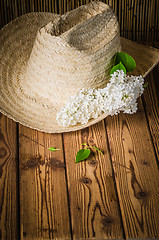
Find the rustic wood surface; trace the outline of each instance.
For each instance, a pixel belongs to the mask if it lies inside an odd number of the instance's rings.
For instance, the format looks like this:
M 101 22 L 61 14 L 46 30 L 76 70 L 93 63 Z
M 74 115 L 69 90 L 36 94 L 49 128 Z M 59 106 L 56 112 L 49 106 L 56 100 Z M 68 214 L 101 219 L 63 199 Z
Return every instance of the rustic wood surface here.
M 122 225 L 114 180 L 107 139 L 104 122 L 103 121 L 93 126 L 77 132 L 63 134 L 66 164 L 70 202 L 71 218 L 72 222 L 73 236 L 76 239 L 83 239 L 87 238 L 91 240 L 94 236 L 97 239 L 121 239 L 123 236 Z M 88 160 L 79 164 L 74 164 L 77 151 L 81 148 L 81 143 L 86 143 L 90 146 L 98 146 L 103 151 L 104 155 L 99 154 L 94 150 Z
M 2 115 L 0 119 L 0 187 L 1 192 L 0 199 L 0 239 L 136 239 L 159 239 L 159 187 L 158 182 L 159 178 L 158 163 L 158 104 L 157 99 L 159 68 L 158 65 L 149 75 L 145 80 L 149 82 L 149 84 L 138 104 L 139 109 L 137 113 L 132 115 L 120 114 L 117 116 L 109 117 L 97 124 L 77 132 L 58 134 L 48 134 L 39 132 L 17 124 L 11 120 Z M 82 147 L 81 144 L 85 142 L 90 145 L 99 147 L 104 153 L 103 156 L 94 150 L 87 161 L 75 164 L 75 156 L 77 151 Z M 51 152 L 47 149 L 52 146 L 62 149 L 60 151 Z
M 159 239 L 159 150 L 159 129 L 158 125 L 159 119 L 158 115 L 159 109 L 159 65 L 145 79 L 148 85 L 138 103 L 138 112 L 132 115 L 122 114 L 107 118 L 99 123 L 83 130 L 70 133 L 58 134 L 47 134 L 33 130 L 18 124 L 0 114 L 0 240 L 35 239 L 82 239 Z M 137 0 L 106 0 L 113 8 L 118 17 L 122 36 L 139 42 L 143 41 L 159 48 L 159 44 L 153 43 L 159 41 L 159 1 Z M 47 11 L 61 14 L 90 1 L 88 0 L 0 0 L 0 28 L 16 17 L 31 11 Z M 75 156 L 78 150 L 82 148 L 81 144 L 85 142 L 90 145 L 99 147 L 104 152 L 104 156 L 94 150 L 87 161 L 75 164 Z M 48 147 L 61 148 L 56 152 L 49 152 Z
M 158 181 L 159 179 L 159 173 L 154 150 L 146 120 L 144 110 L 140 101 L 139 104 L 138 114 L 131 115 L 121 114 L 115 117 L 105 119 L 108 133 L 108 139 L 110 143 L 110 148 L 112 159 L 113 167 L 121 211 L 125 233 L 127 239 L 150 237 L 155 237 L 159 236 L 159 189 Z
M 19 128 L 19 160 L 20 192 L 20 217 L 21 239 L 25 238 L 30 239 L 34 236 L 38 239 L 44 238 L 48 239 L 53 238 L 61 239 L 71 238 L 70 231 L 67 191 L 67 187 L 65 173 L 65 165 L 63 151 L 62 138 L 60 134 L 47 134 L 35 131 L 20 125 Z M 51 146 L 62 149 L 59 151 L 53 153 L 47 149 Z
M 16 239 L 19 234 L 19 229 L 20 225 L 19 218 L 19 195 L 18 197 L 19 189 L 18 166 L 18 159 L 17 136 L 17 124 L 11 120 L 1 114 L 0 115 L 0 239 Z

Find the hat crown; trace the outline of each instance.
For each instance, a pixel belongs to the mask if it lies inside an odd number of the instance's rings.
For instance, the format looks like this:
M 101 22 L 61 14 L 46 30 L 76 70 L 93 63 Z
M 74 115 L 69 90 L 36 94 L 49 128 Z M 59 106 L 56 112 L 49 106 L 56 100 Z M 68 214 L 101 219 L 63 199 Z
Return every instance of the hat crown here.
M 110 69 L 113 63 L 113 57 L 117 51 L 121 49 L 120 43 L 119 24 L 111 8 L 107 5 L 101 2 L 92 2 L 92 3 L 82 6 L 61 16 L 56 16 L 51 22 L 39 29 L 34 44 L 23 78 L 27 90 L 29 85 L 32 89 L 32 94 L 37 93 L 37 85 L 40 90 L 39 95 L 43 97 L 56 99 L 56 103 L 60 108 L 68 98 L 80 89 L 83 88 L 103 87 L 108 82 Z M 54 90 L 58 85 L 58 92 Z
M 51 34 L 57 36 L 62 35 L 62 34 L 67 32 L 76 26 L 83 28 L 85 25 L 86 27 L 86 23 L 85 21 L 91 18 L 92 18 L 90 22 L 89 20 L 89 28 L 91 28 L 90 25 L 90 23 L 94 24 L 93 19 L 93 17 L 97 17 L 97 15 L 102 14 L 103 14 L 105 10 L 107 17 L 109 16 L 107 15 L 112 15 L 114 16 L 112 9 L 107 5 L 101 2 L 93 2 L 86 5 L 83 5 L 78 8 L 75 9 L 62 15 L 58 18 L 54 20 L 52 29 Z M 96 24 L 94 27 L 94 31 L 99 30 L 96 28 L 97 26 Z

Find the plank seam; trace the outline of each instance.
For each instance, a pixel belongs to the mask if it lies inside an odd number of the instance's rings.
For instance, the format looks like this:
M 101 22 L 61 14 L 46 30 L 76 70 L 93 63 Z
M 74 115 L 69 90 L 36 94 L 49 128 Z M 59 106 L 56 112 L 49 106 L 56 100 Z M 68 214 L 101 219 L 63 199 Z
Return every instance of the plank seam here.
M 16 130 L 17 128 L 17 213 L 18 229 L 18 240 L 22 239 L 21 238 L 21 234 L 20 236 L 21 233 L 20 220 L 20 177 L 19 172 L 20 174 L 19 167 L 19 125 L 20 124 L 16 123 L 17 127 Z
M 104 121 L 103 119 L 104 123 L 106 136 L 108 149 L 109 154 L 110 158 L 110 160 L 112 171 L 112 175 L 114 182 L 116 194 L 118 202 L 119 208 L 119 212 L 121 220 L 122 227 L 123 231 L 123 239 L 127 240 L 125 239 L 127 239 L 126 236 L 123 222 L 122 215 L 120 207 L 120 204 L 118 194 L 116 183 L 115 176 L 114 172 L 112 159 L 111 154 L 109 142 L 107 130 L 106 125 L 105 119 Z
M 62 140 L 63 154 L 64 161 L 65 167 L 65 175 L 66 183 L 67 195 L 68 209 L 69 218 L 70 228 L 71 239 L 73 240 L 73 235 L 72 222 L 71 215 L 70 202 L 69 195 L 68 182 L 67 171 L 66 166 L 66 162 L 65 153 L 64 144 L 63 133 L 61 134 L 62 136 Z
M 159 167 L 159 163 L 158 160 L 159 160 L 157 156 L 156 150 L 154 145 L 153 138 L 152 136 L 150 127 L 148 118 L 146 110 L 146 104 L 145 100 L 143 96 L 141 96 L 141 98 L 144 110 L 145 116 L 147 123 L 148 128 L 150 135 L 151 140 L 153 147 L 154 152 L 156 161 L 157 162 L 157 166 Z

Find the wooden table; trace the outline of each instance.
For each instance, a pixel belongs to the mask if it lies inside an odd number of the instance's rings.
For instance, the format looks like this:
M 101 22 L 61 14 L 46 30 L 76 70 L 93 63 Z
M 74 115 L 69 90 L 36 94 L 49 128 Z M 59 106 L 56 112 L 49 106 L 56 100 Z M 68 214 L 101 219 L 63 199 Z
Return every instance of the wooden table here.
M 81 131 L 61 134 L 47 134 L 33 130 L 18 124 L 4 116 L 0 114 L 0 239 L 55 239 L 134 239 L 138 238 L 159 239 L 159 182 L 158 161 L 159 157 L 158 124 L 158 113 L 159 67 L 158 65 L 145 80 L 150 84 L 138 102 L 138 112 L 132 115 L 122 114 L 107 118 L 99 123 Z M 83 142 L 98 147 L 104 152 L 104 156 L 95 151 L 91 155 L 87 161 L 75 164 L 75 157 Z M 56 152 L 49 152 L 48 147 L 54 147 L 62 149 Z

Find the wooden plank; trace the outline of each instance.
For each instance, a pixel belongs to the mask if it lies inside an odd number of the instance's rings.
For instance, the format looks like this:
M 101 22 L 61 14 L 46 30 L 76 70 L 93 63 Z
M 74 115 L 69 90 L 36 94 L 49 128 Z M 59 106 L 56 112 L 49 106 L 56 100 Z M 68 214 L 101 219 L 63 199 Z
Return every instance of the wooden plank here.
M 17 150 L 17 127 L 16 123 L 4 116 L 5 115 L 0 114 L 0 239 L 4 240 L 9 239 L 18 239 L 19 232 L 18 229 L 18 180 L 18 171 L 17 173 L 18 168 L 17 163 L 18 165 Z
M 19 134 L 20 141 L 20 146 L 19 150 L 20 154 L 20 198 L 21 220 L 21 239 L 71 239 L 70 231 L 69 216 L 67 197 L 67 191 L 65 175 L 65 166 L 62 148 L 62 139 L 60 134 L 47 134 L 24 127 L 20 125 Z M 62 151 L 52 152 L 47 149 L 50 147 L 60 148 Z
M 141 239 L 146 238 L 150 239 L 159 237 L 159 184 L 158 186 L 159 174 L 156 159 L 144 111 L 143 107 L 140 99 L 139 104 L 139 109 L 137 113 L 132 115 L 120 114 L 116 116 L 106 118 L 107 129 L 114 172 L 115 172 L 115 177 L 121 212 L 124 226 L 125 234 L 127 239 L 133 239 L 137 238 Z
M 106 136 L 104 123 L 103 121 L 93 126 L 83 130 L 70 133 L 64 133 L 63 136 L 68 180 L 70 204 L 70 208 L 72 223 L 73 235 L 73 239 L 122 239 L 123 237 L 122 226 L 118 204 L 118 203 L 112 170 Z M 90 145 L 98 147 L 104 152 L 104 157 L 102 154 L 95 152 L 86 161 L 76 164 L 75 163 L 75 158 L 77 151 L 81 149 L 81 143 L 86 143 Z
M 148 86 L 143 95 L 142 99 L 144 106 L 149 127 L 152 139 L 158 161 L 159 161 L 159 129 L 158 125 L 159 119 L 159 84 L 158 80 L 159 70 L 159 65 L 157 65 L 155 69 L 146 77 L 145 82 L 148 82 Z M 159 43 L 155 42 L 154 42 L 150 44 L 159 49 Z
M 146 88 L 142 99 L 143 101 L 149 126 L 151 135 L 152 137 L 155 150 L 158 160 L 159 162 L 159 84 L 158 80 L 159 72 L 159 65 L 146 77 L 145 82 L 148 82 L 148 87 Z

